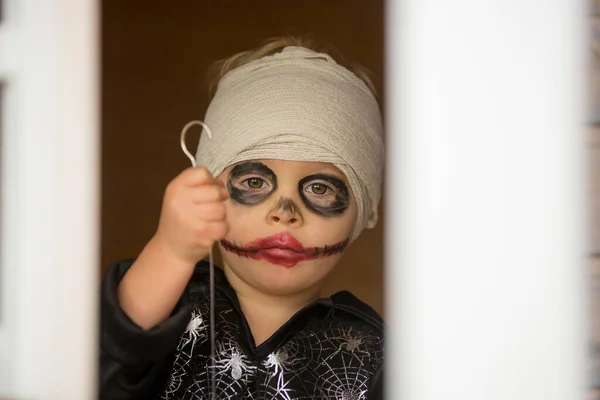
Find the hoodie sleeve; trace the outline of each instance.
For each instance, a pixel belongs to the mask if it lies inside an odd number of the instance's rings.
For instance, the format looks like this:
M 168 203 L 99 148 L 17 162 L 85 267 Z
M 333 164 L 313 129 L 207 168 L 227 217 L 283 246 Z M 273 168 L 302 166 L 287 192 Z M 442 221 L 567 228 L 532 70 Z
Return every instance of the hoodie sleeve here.
M 134 261 L 126 260 L 112 264 L 103 281 L 101 290 L 100 353 L 100 400 L 147 399 L 163 387 L 169 367 L 168 361 L 191 317 L 191 310 L 185 292 L 168 319 L 149 330 L 145 330 L 136 325 L 121 308 L 117 299 L 117 287 L 120 281 Z

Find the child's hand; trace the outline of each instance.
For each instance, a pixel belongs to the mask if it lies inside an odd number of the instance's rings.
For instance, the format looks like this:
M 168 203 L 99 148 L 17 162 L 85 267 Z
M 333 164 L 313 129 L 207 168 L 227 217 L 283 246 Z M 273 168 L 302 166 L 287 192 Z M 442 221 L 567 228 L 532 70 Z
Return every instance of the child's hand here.
M 203 167 L 188 168 L 170 182 L 165 191 L 159 225 L 155 237 L 174 256 L 187 263 L 195 264 L 207 255 L 214 242 L 224 238 L 228 231 L 228 226 L 226 220 L 226 211 L 224 200 L 229 197 L 227 191 L 222 183 L 211 176 L 207 169 Z

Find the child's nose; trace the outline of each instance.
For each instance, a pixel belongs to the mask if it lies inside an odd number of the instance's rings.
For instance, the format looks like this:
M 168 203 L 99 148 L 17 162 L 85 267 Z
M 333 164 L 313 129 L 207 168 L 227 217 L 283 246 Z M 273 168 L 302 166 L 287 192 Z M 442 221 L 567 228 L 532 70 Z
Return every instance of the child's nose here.
M 293 225 L 297 226 L 302 224 L 303 220 L 302 215 L 298 206 L 295 201 L 289 198 L 285 198 L 281 197 L 276 203 L 272 209 L 269 213 L 267 217 L 268 222 L 272 224 Z

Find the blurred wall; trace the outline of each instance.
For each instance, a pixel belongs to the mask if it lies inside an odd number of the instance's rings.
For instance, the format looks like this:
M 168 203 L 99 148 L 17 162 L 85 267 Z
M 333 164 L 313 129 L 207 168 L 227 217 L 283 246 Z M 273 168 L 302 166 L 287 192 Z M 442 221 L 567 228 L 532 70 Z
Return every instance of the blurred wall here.
M 168 3 L 163 1 L 129 1 L 103 0 L 102 5 L 102 257 L 103 272 L 112 260 L 136 256 L 156 229 L 164 186 L 190 163 L 179 148 L 179 133 L 184 124 L 193 119 L 203 119 L 209 97 L 206 89 L 205 70 L 213 61 L 256 46 L 265 38 L 287 34 L 314 34 L 319 41 L 331 44 L 349 60 L 361 63 L 376 74 L 375 84 L 381 96 L 383 69 L 383 0 L 264 0 L 260 1 L 226 0 L 188 0 Z M 327 280 L 326 294 L 344 289 L 349 290 L 379 311 L 383 312 L 382 275 L 382 227 L 385 216 L 381 215 L 378 227 L 363 234 L 348 251 L 343 261 Z

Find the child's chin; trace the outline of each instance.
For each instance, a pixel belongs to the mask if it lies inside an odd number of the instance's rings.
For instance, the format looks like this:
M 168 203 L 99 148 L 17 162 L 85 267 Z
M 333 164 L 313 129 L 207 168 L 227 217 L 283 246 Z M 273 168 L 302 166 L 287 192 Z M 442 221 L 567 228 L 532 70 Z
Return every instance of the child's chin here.
M 331 268 L 320 265 L 314 260 L 308 260 L 302 262 L 291 268 L 287 268 L 262 261 L 263 265 L 255 265 L 249 270 L 256 287 L 261 291 L 273 295 L 288 295 L 300 292 L 320 284 L 328 273 Z

